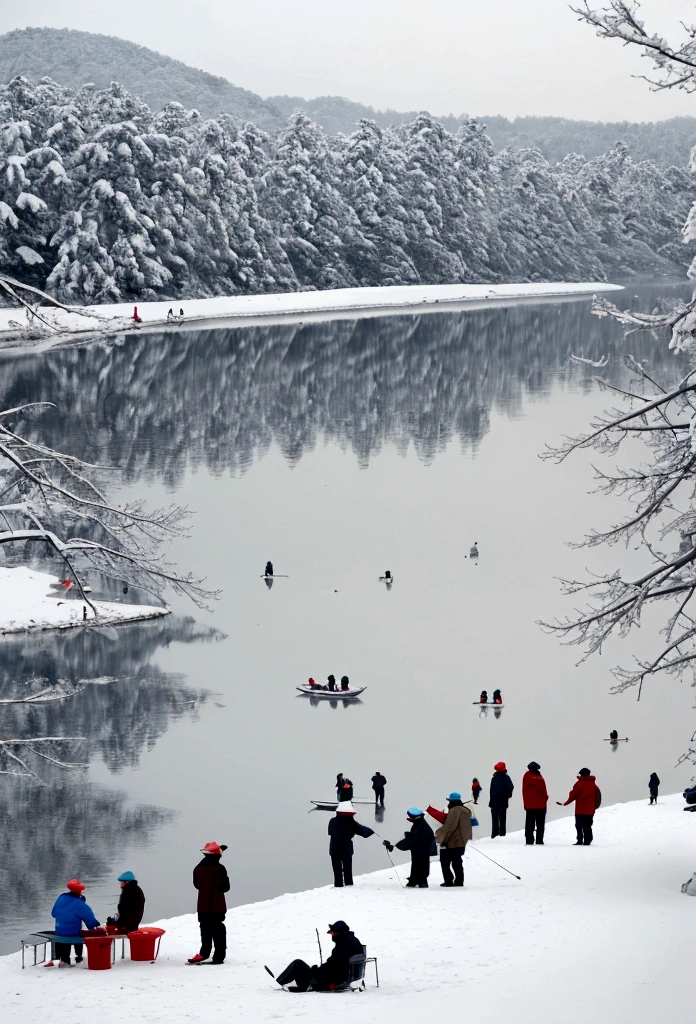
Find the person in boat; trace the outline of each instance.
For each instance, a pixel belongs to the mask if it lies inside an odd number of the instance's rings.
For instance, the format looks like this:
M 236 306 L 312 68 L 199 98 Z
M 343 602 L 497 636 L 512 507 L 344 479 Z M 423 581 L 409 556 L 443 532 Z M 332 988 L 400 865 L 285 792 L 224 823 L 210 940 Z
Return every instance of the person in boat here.
M 473 778 L 471 788 L 472 796 L 474 804 L 478 804 L 479 795 L 482 790 L 482 787 L 477 778 Z
M 299 991 L 313 990 L 318 991 L 328 991 L 345 983 L 349 976 L 349 959 L 355 955 L 363 955 L 363 945 L 346 923 L 341 920 L 329 925 L 328 931 L 334 944 L 334 950 L 323 965 L 309 965 L 301 959 L 294 960 L 275 978 L 281 986 L 293 983 Z
M 167 320 L 171 320 L 174 316 L 172 307 L 168 311 L 167 316 Z
M 476 541 L 470 549 L 470 558 L 479 558 L 479 550 Z
M 416 807 L 410 807 L 407 812 L 407 819 L 411 824 L 411 829 L 404 834 L 404 838 L 393 845 L 388 840 L 384 840 L 383 844 L 391 854 L 395 846 L 401 850 L 411 850 L 411 870 L 406 887 L 414 887 L 427 888 L 430 868 L 430 857 L 435 855 L 437 851 L 433 830 L 425 820 L 424 812 Z
M 334 887 L 353 886 L 352 859 L 354 851 L 352 839 L 357 835 L 366 839 L 375 833 L 366 826 L 360 825 L 355 818 L 355 812 L 350 800 L 343 800 L 337 807 L 335 816 L 328 822 L 328 833 L 330 837 L 329 851 L 334 877 Z
M 618 736 L 618 731 L 613 729 L 610 733 L 610 737 L 609 737 L 611 742 L 617 742 L 619 737 Z
M 435 841 L 440 847 L 440 861 L 443 878 L 442 887 L 464 886 L 463 858 L 467 842 L 472 839 L 472 815 L 470 809 L 463 804 L 460 792 L 454 791 L 448 795 L 448 812 L 441 811 L 429 805 L 426 811 L 442 825 L 435 833 Z
M 332 691 L 336 690 L 336 682 L 335 677 L 332 673 L 327 677 L 328 685 L 328 690 Z
M 269 559 L 266 564 L 264 575 L 269 576 L 274 576 L 273 564 Z
M 55 918 L 55 931 L 57 938 L 55 945 L 56 954 L 59 959 L 59 967 L 71 967 L 71 943 L 58 941 L 58 937 L 74 938 L 80 935 L 83 923 L 87 929 L 99 928 L 99 923 L 82 894 L 86 886 L 74 877 L 65 885 L 68 891 L 60 895 L 55 902 L 50 915 Z M 83 942 L 75 943 L 76 964 L 83 960 Z M 53 966 L 52 960 L 46 966 Z
M 144 915 L 145 897 L 132 871 L 124 871 L 117 879 L 120 884 L 121 892 L 115 916 L 106 918 L 107 925 L 116 925 L 120 934 L 127 934 L 138 929 Z
M 503 702 L 501 693 L 500 689 L 496 689 L 493 693 L 493 697 L 492 699 L 494 704 L 502 704 Z
M 386 570 L 384 574 L 384 580 L 387 581 L 391 581 L 393 578 L 391 573 L 390 570 Z
M 658 792 L 660 783 L 660 779 L 654 771 L 650 776 L 649 783 L 650 804 L 657 803 Z
M 345 674 L 341 679 L 341 691 L 347 691 L 350 689 L 349 684 L 349 677 Z
M 337 798 L 339 803 L 352 801 L 353 795 L 353 785 L 351 779 L 345 778 L 341 787 L 337 789 Z
M 311 677 L 309 677 L 307 685 L 312 689 L 325 691 L 326 687 L 315 682 L 315 680 Z
M 480 696 L 480 703 L 488 703 L 488 697 L 487 692 L 486 690 L 482 690 Z
M 387 782 L 386 777 L 381 772 L 377 771 L 371 778 L 372 787 L 375 794 L 375 806 L 380 805 L 384 808 L 384 788 Z

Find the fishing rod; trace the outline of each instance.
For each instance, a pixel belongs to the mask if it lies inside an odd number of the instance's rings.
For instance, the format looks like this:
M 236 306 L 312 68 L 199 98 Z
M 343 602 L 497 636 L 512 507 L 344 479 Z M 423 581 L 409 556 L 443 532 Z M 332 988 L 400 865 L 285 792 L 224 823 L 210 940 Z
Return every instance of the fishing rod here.
M 323 965 L 323 955 L 322 950 L 318 928 L 315 928 L 316 935 L 319 948 L 320 958 L 320 965 Z
M 486 854 L 479 850 L 471 843 L 467 845 L 469 845 L 471 849 L 483 856 L 490 861 L 503 870 L 510 874 L 518 880 L 521 880 L 521 877 L 503 866 Z
M 375 831 L 374 833 L 378 838 L 382 840 L 382 844 L 384 847 L 393 869 L 400 884 L 403 890 L 405 888 L 401 880 L 389 850 L 385 844 L 386 842 L 380 834 Z

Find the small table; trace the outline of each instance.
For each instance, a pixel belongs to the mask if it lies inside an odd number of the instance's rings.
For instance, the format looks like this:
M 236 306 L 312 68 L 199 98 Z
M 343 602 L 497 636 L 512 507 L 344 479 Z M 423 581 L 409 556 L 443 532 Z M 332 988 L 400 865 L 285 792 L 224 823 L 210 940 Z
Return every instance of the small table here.
M 59 935 L 53 931 L 46 930 L 33 933 L 21 939 L 22 969 L 25 969 L 25 949 L 33 948 L 33 967 L 46 962 L 46 947 L 50 942 L 51 948 L 51 960 L 55 959 L 55 943 L 76 944 L 84 944 L 85 935 L 69 936 Z M 116 941 L 121 939 L 121 959 L 125 959 L 125 941 L 128 937 L 126 933 L 116 932 L 102 937 L 112 939 L 112 964 L 116 960 Z M 41 960 L 37 959 L 37 948 L 43 945 L 43 955 Z

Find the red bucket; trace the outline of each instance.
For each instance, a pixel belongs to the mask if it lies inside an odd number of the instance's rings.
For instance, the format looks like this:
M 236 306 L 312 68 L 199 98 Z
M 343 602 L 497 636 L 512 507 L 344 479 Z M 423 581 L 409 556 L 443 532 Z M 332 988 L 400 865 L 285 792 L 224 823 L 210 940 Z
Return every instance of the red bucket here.
M 159 942 L 165 930 L 155 927 L 144 927 L 135 931 L 128 933 L 128 937 L 130 941 L 130 956 L 132 961 L 155 961 L 159 950 Z
M 84 942 L 87 947 L 88 970 L 103 970 L 110 969 L 112 965 L 112 940 L 108 937 L 96 935 L 98 936 L 84 936 Z

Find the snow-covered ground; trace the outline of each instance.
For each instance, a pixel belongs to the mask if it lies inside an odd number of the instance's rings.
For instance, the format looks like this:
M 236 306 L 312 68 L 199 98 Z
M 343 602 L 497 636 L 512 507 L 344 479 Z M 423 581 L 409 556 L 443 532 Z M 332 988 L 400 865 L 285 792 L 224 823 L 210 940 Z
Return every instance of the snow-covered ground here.
M 651 807 L 644 801 L 601 808 L 595 819 L 595 843 L 590 847 L 575 848 L 572 815 L 550 823 L 544 848 L 526 847 L 521 832 L 475 844 L 522 877 L 520 883 L 470 849 L 465 858 L 465 889 L 440 889 L 440 870 L 434 861 L 429 890 L 402 890 L 392 869 L 356 878 L 355 887 L 338 892 L 329 886 L 237 908 L 228 913 L 228 961 L 222 967 L 187 967 L 182 961 L 198 949 L 198 929 L 194 914 L 158 923 L 167 930 L 156 965 L 119 961 L 109 972 L 32 968 L 21 971 L 19 953 L 0 959 L 0 1001 L 7 1021 L 51 1019 L 52 1024 L 132 1019 L 170 1024 L 235 1020 L 249 1024 L 285 1019 L 320 1024 L 326 1021 L 407 1024 L 438 1020 L 469 1021 L 479 1024 L 630 1024 L 684 1024 L 694 1018 L 691 979 L 696 901 L 679 890 L 696 865 L 696 815 L 682 813 L 683 800 L 675 794 Z M 284 993 L 262 969 L 265 962 L 276 972 L 297 956 L 317 962 L 316 926 L 326 953 L 330 946 L 327 924 L 344 917 L 379 962 L 381 987 L 376 989 L 371 974 L 366 992 L 357 994 Z M 274 835 L 271 813 L 268 835 L 245 835 L 239 814 L 233 839 L 225 860 L 235 889 L 234 842 L 274 843 L 280 849 L 283 838 Z M 191 866 L 197 861 L 204 836 L 191 838 Z M 94 906 L 101 920 L 114 908 Z M 397 829 L 381 829 L 394 841 Z M 35 926 L 48 927 L 48 915 Z
M 67 597 L 61 592 L 51 588 L 50 584 L 57 582 L 57 577 L 21 566 L 12 568 L 0 567 L 0 634 L 50 629 L 61 629 L 86 625 L 113 625 L 158 617 L 170 613 L 167 607 L 92 601 L 98 612 L 96 619 L 93 609 L 73 596 Z M 83 618 L 83 608 L 87 608 L 87 620 Z
M 422 312 L 483 308 L 491 306 L 572 297 L 623 290 L 621 286 L 599 282 L 579 283 L 550 283 L 485 285 L 481 284 L 375 287 L 270 294 L 250 296 L 228 296 L 190 300 L 173 300 L 137 303 L 138 315 L 142 322 L 136 325 L 133 320 L 134 303 L 89 306 L 65 310 L 51 306 L 40 306 L 38 312 L 50 326 L 36 318 L 29 318 L 23 309 L 0 309 L 0 351 L 30 345 L 45 347 L 68 338 L 107 334 L 129 330 L 194 329 L 241 325 L 262 321 L 272 323 L 288 320 L 331 319 L 340 317 L 377 316 L 407 312 L 417 308 Z M 183 320 L 166 321 L 169 308 L 177 314 L 183 308 Z

